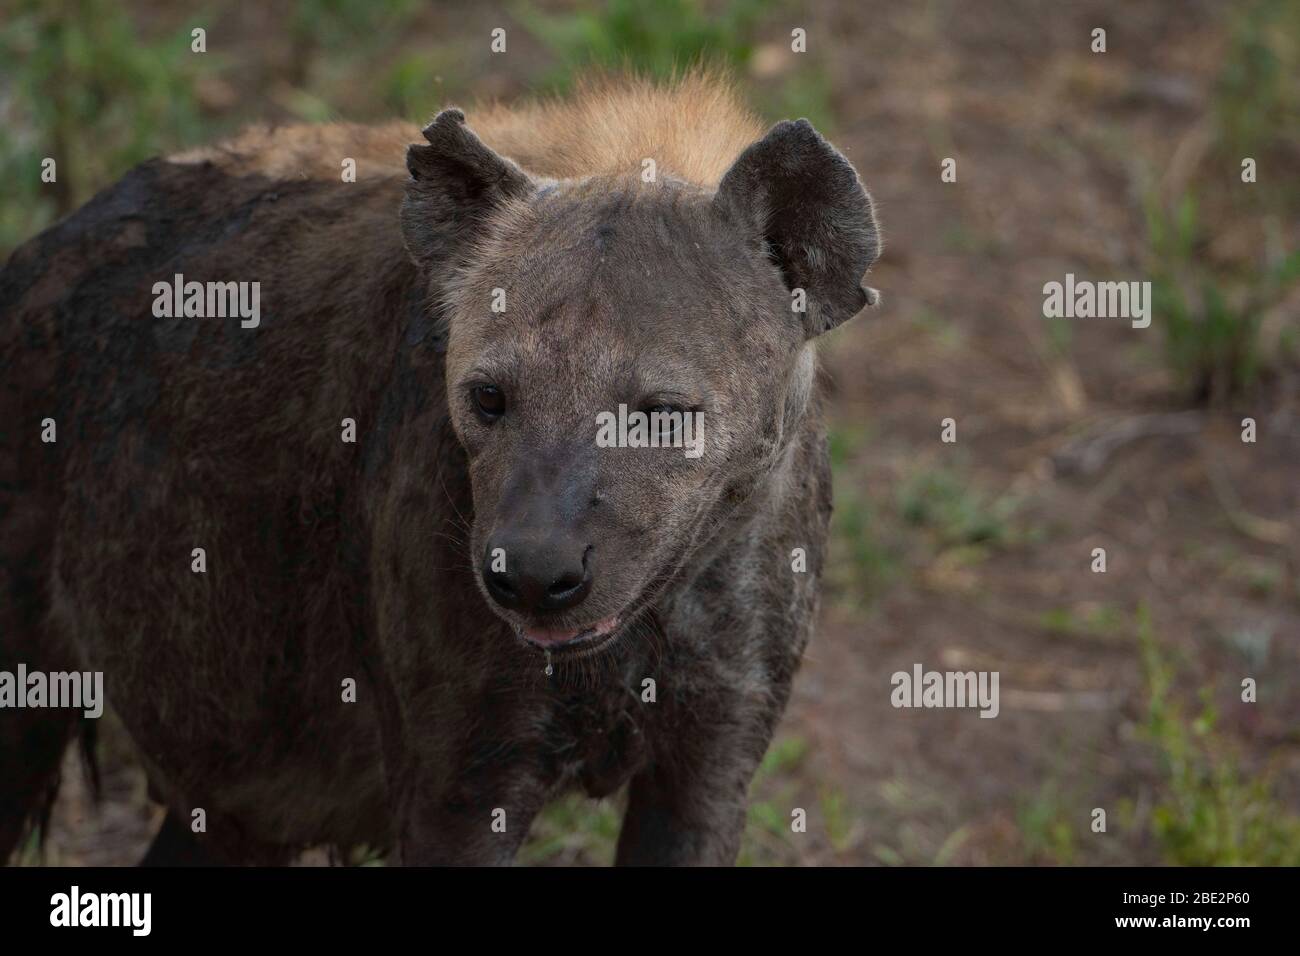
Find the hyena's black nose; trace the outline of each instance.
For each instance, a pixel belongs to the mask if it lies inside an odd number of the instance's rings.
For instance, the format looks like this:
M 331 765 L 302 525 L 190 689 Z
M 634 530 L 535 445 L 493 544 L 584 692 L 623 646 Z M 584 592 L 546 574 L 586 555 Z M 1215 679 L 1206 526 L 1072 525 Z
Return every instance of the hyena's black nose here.
M 528 614 L 553 614 L 568 610 L 580 604 L 589 594 L 593 582 L 588 557 L 591 549 L 567 537 L 539 540 L 532 536 L 517 536 L 506 534 L 497 536 L 489 543 L 482 570 L 483 579 L 490 595 L 500 606 Z

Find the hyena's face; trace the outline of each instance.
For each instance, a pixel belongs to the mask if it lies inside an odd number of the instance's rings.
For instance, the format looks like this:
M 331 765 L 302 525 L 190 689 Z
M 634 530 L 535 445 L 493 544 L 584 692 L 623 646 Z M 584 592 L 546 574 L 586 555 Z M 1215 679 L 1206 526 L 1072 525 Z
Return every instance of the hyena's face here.
M 805 124 L 783 124 L 740 157 L 715 194 L 682 183 L 642 183 L 639 178 L 537 183 L 485 148 L 449 110 L 425 132 L 432 146 L 411 148 L 412 177 L 402 219 L 415 260 L 432 269 L 458 255 L 461 269 L 447 296 L 447 388 L 454 427 L 468 453 L 475 512 L 470 547 L 482 590 L 492 606 L 528 642 L 557 652 L 591 652 L 610 643 L 666 587 L 691 553 L 779 462 L 809 402 L 814 368 L 810 338 L 857 312 L 867 299 L 858 282 L 878 248 L 868 200 L 850 166 Z M 472 234 L 447 235 L 447 220 L 476 223 Z
M 465 282 L 453 292 L 447 361 L 449 397 L 455 428 L 469 454 L 475 511 L 472 550 L 484 590 L 495 607 L 536 644 L 561 644 L 593 630 L 592 639 L 609 639 L 669 577 L 691 546 L 706 534 L 722 497 L 771 458 L 781 434 L 786 391 L 808 392 L 812 361 L 798 361 L 807 344 L 778 273 L 723 227 L 706 196 L 676 188 L 595 182 L 551 188 L 527 202 L 510 205 L 480 247 Z

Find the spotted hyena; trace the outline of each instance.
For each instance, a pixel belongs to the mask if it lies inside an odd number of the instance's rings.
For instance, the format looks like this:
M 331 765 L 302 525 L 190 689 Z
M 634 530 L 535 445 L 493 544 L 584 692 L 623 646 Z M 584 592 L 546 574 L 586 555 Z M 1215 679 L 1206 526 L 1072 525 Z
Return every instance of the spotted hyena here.
M 851 164 L 803 119 L 762 129 L 723 84 L 698 75 L 666 88 L 633 81 L 595 86 L 565 103 L 465 114 L 447 108 L 425 128 L 334 126 L 255 130 L 221 146 L 148 162 L 15 252 L 0 276 L 0 669 L 102 671 L 108 700 L 130 734 L 168 819 L 146 860 L 277 861 L 310 844 L 389 846 L 404 863 L 508 863 L 546 800 L 576 786 L 597 797 L 628 787 L 619 863 L 732 863 L 739 848 L 750 781 L 778 722 L 814 621 L 831 504 L 814 341 L 871 301 L 861 280 L 880 250 L 871 202 Z M 0 711 L 0 858 L 8 854 L 49 791 L 78 713 L 50 708 Z M 611 414 L 636 427 L 597 434 Z M 207 832 L 190 833 L 200 807 Z

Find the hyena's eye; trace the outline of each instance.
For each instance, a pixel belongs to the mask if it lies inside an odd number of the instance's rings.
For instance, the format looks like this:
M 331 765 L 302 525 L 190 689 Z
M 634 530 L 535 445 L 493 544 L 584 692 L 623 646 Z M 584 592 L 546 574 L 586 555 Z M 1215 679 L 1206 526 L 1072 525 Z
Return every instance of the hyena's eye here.
M 504 394 L 498 387 L 490 385 L 480 385 L 473 388 L 471 394 L 476 411 L 485 421 L 490 422 L 498 418 L 504 413 L 506 406 Z
M 684 409 L 675 405 L 664 403 L 657 403 L 644 406 L 641 411 L 648 416 L 648 422 L 651 430 L 657 430 L 661 441 L 671 440 L 681 425 Z

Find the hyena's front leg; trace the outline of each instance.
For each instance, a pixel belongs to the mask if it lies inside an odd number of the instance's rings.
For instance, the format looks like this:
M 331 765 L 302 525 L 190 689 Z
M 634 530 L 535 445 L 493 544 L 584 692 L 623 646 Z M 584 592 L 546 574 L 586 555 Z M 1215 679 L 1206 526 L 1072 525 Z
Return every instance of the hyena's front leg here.
M 634 777 L 629 787 L 629 800 L 620 835 L 616 861 L 617 865 L 734 865 L 746 822 L 749 785 L 769 742 L 777 716 L 767 712 L 754 712 L 740 706 L 720 709 L 716 698 L 706 711 L 721 719 L 701 721 L 687 728 L 678 728 L 669 750 L 657 756 L 653 763 Z
M 411 694 L 404 706 L 399 695 L 411 687 L 398 688 L 385 671 L 374 673 L 395 862 L 408 866 L 459 865 L 509 865 L 526 837 L 533 819 L 545 803 L 546 789 L 534 765 L 526 740 L 511 739 L 511 727 L 488 721 L 471 723 L 455 715 L 479 713 L 484 709 L 481 699 L 449 697 L 445 689 L 455 685 L 441 673 L 425 674 L 411 684 L 444 689 L 441 693 Z M 428 696 L 446 697 L 434 705 Z
M 507 788 L 503 780 L 468 776 L 449 787 L 446 780 L 426 782 L 400 800 L 396 823 L 397 851 L 401 864 L 407 866 L 463 865 L 507 866 L 512 863 L 544 801 L 539 793 L 533 793 L 513 780 Z
M 466 733 L 467 728 L 434 720 L 417 731 L 402 732 L 391 726 L 384 727 L 384 748 L 396 858 L 405 866 L 460 865 L 510 865 L 526 837 L 533 820 L 545 802 L 546 788 L 528 757 L 528 748 L 503 747 L 491 731 L 506 733 L 503 729 L 489 724 Z

